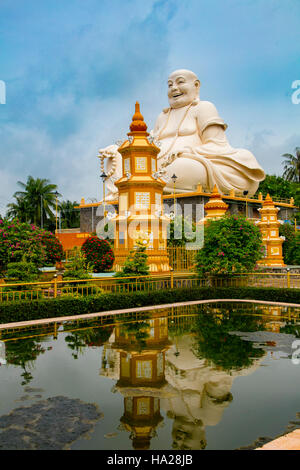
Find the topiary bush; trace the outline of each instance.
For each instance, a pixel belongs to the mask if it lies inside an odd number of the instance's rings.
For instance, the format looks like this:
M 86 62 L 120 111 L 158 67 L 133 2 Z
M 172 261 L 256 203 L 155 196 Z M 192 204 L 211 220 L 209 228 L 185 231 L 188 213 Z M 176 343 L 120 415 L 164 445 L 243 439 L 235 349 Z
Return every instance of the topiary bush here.
M 99 238 L 96 236 L 90 236 L 84 243 L 81 248 L 82 251 L 88 263 L 93 264 L 93 272 L 99 273 L 100 272 L 106 272 L 111 270 L 114 262 L 114 254 L 110 244 L 106 240 Z

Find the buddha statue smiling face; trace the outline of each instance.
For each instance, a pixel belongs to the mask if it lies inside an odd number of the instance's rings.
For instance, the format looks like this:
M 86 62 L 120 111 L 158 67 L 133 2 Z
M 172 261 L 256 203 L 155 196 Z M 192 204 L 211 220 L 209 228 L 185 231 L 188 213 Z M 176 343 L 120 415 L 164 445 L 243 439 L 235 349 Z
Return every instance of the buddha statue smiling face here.
M 169 103 L 171 108 L 178 108 L 189 105 L 191 103 L 198 97 L 200 85 L 200 82 L 197 77 L 193 72 L 186 70 L 182 69 L 174 71 L 169 77 L 168 80 L 168 95 Z

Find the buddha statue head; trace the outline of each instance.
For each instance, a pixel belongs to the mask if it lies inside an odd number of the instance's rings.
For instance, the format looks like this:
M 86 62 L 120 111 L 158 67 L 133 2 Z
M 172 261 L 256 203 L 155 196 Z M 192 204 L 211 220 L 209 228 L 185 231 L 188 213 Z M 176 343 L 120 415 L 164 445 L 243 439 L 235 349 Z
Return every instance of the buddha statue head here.
M 191 104 L 194 100 L 198 98 L 200 85 L 200 82 L 196 75 L 191 71 L 183 69 L 175 71 L 171 73 L 168 79 L 168 93 L 169 103 L 171 108 L 179 108 Z

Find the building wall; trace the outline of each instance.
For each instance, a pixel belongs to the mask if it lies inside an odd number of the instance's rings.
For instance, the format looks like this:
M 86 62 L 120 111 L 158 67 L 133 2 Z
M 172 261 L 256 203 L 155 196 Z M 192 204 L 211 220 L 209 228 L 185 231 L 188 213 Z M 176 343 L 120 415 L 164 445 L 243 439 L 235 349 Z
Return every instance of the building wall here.
M 84 207 L 80 209 L 80 232 L 92 232 L 96 231 L 97 224 L 102 220 L 103 214 L 103 210 L 102 206 L 91 207 Z M 182 213 L 184 214 L 184 205 L 192 205 L 192 216 L 194 223 L 197 219 L 197 203 L 203 207 L 208 201 L 210 197 L 199 195 L 199 196 L 195 196 L 176 198 L 176 202 L 180 204 Z M 235 214 L 242 214 L 246 215 L 246 201 L 237 201 L 223 197 L 223 201 L 229 205 L 228 213 Z M 248 218 L 255 218 L 259 219 L 259 213 L 258 209 L 261 208 L 261 203 L 255 203 L 249 202 L 247 205 Z M 283 207 L 280 206 L 279 219 L 286 220 L 293 217 L 296 209 Z M 164 198 L 163 202 L 165 207 L 169 207 L 169 211 L 173 211 L 174 198 L 171 194 L 169 198 Z M 106 210 L 110 211 L 119 209 L 117 205 L 111 206 L 106 206 Z M 201 214 L 201 208 L 198 212 Z

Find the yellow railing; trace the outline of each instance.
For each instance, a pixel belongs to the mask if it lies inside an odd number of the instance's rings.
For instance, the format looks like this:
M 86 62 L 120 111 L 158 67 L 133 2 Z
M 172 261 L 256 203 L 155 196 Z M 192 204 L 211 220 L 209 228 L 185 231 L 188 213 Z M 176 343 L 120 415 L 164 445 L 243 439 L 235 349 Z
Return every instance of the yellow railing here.
M 175 272 L 190 272 L 194 271 L 195 259 L 196 253 L 197 255 L 198 250 L 188 250 L 184 247 L 169 247 L 167 248 L 169 259 L 170 266 L 172 267 Z
M 175 272 L 184 272 L 189 271 L 189 272 L 193 271 L 195 262 L 195 256 L 198 250 L 194 249 L 190 250 L 186 249 L 187 248 L 183 246 L 175 247 L 177 246 L 172 246 L 167 248 L 169 259 L 170 265 Z M 64 257 L 65 261 L 69 261 L 74 255 L 78 249 L 66 250 L 64 253 Z M 124 260 L 128 255 L 128 251 L 124 250 Z
M 107 278 L 96 278 L 81 280 L 62 280 L 55 277 L 52 281 L 28 283 L 8 283 L 0 284 L 0 302 L 6 301 L 29 300 L 40 298 L 44 299 L 61 297 L 69 295 L 76 296 L 98 295 L 105 292 L 121 292 L 152 291 L 161 289 L 184 288 L 188 288 L 209 286 L 213 288 L 220 287 L 265 287 L 288 288 L 300 288 L 300 274 L 289 273 L 252 273 L 238 274 L 230 276 L 207 276 L 199 278 L 186 272 L 178 273 L 171 272 L 170 274 L 145 276 L 141 277 Z
M 123 292 L 148 291 L 152 291 L 160 289 L 165 289 L 204 286 L 206 282 L 205 280 L 190 276 L 183 273 L 179 276 L 172 273 L 167 275 L 145 276 L 141 277 L 107 278 L 96 278 L 81 280 L 61 280 L 56 278 L 51 281 L 46 282 L 24 283 L 8 283 L 0 285 L 0 301 L 33 300 L 37 298 L 55 298 L 68 295 L 77 296 L 97 295 L 106 292 Z

